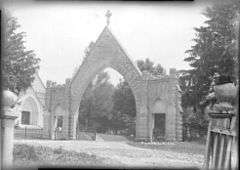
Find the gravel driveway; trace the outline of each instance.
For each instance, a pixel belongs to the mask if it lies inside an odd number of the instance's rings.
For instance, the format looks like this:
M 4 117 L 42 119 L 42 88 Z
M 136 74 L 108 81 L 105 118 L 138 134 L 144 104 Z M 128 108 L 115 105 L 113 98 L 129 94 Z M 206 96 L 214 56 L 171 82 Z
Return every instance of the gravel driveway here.
M 116 142 L 84 141 L 64 141 L 42 140 L 15 140 L 14 142 L 17 144 L 27 144 L 37 146 L 41 145 L 46 146 L 53 148 L 57 148 L 61 147 L 66 150 L 79 152 L 83 152 L 94 155 L 111 159 L 117 162 L 121 162 L 121 165 L 116 164 L 111 166 L 125 166 L 135 167 L 139 166 L 144 167 L 144 166 L 151 167 L 149 166 L 158 167 L 196 167 L 201 168 L 203 164 L 204 157 L 203 155 L 182 153 L 175 152 L 171 151 L 167 151 L 151 149 L 140 148 L 131 146 L 124 142 Z

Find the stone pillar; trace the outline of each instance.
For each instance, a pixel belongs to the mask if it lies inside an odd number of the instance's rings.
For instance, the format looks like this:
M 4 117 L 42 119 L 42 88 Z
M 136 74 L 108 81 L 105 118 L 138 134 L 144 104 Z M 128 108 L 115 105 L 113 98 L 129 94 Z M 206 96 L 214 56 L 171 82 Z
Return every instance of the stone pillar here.
M 54 140 L 55 138 L 55 127 L 56 119 L 54 114 L 52 112 L 50 118 L 51 118 L 50 123 L 51 123 L 50 126 L 50 139 Z
M 151 143 L 153 139 L 153 135 L 154 123 L 154 113 L 153 115 L 150 111 L 149 116 L 150 116 L 149 125 L 149 136 Z
M 45 113 L 43 115 L 43 126 L 44 134 L 44 138 L 47 137 L 45 138 L 50 138 L 50 130 L 51 126 L 50 128 L 51 123 L 50 120 L 51 122 L 51 117 L 49 112 L 45 110 Z
M 3 129 L 2 138 L 3 142 L 2 143 L 2 158 L 3 168 L 12 166 L 13 156 L 13 149 L 14 131 L 14 127 L 15 119 L 18 117 L 14 116 L 4 115 L 1 119 L 1 123 L 2 127 L 1 128 Z
M 150 141 L 151 139 L 150 130 L 149 132 L 150 127 L 150 123 L 149 102 L 149 97 L 148 99 L 149 92 L 148 94 L 149 88 L 149 81 L 151 76 L 149 72 L 145 71 L 143 73 L 143 81 L 141 87 L 141 89 L 139 89 L 138 95 L 136 103 L 137 108 L 136 125 L 136 141 Z
M 66 111 L 64 115 L 62 115 L 63 117 L 63 125 L 61 133 L 62 133 L 62 138 L 65 139 L 69 139 L 69 115 Z
M 12 109 L 15 105 L 17 101 L 17 96 L 13 93 L 9 91 L 3 91 L 3 114 L 0 118 L 1 124 L 1 153 L 2 151 L 0 159 L 1 164 L 1 169 L 9 168 L 12 167 L 13 159 L 13 147 L 14 133 L 14 129 L 15 119 L 17 118 L 16 114 L 13 113 L 13 109 Z
M 169 74 L 172 76 L 176 76 L 177 70 L 174 68 L 170 68 L 169 70 Z
M 139 113 L 137 113 L 136 122 L 136 140 L 139 141 L 143 141 L 141 140 L 148 141 L 150 140 L 149 133 L 149 121 L 148 123 L 149 119 L 148 110 L 146 100 L 146 96 L 145 99 L 141 101 L 141 105 L 139 105 Z
M 77 116 L 73 114 L 70 114 L 69 117 L 69 125 L 68 123 L 69 131 L 69 139 L 75 140 L 76 138 L 76 127 L 77 119 L 76 121 L 77 117 Z

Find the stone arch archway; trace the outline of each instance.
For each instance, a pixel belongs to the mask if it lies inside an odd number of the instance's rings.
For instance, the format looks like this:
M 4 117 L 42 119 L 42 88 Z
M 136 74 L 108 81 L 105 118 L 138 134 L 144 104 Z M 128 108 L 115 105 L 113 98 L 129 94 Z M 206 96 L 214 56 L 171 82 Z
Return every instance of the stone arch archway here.
M 69 110 L 71 115 L 70 124 L 70 136 L 75 138 L 76 134 L 76 128 L 79 106 L 83 95 L 88 85 L 93 79 L 96 75 L 98 73 L 108 67 L 113 69 L 120 73 L 129 84 L 133 92 L 135 98 L 136 106 L 137 125 L 136 130 L 136 135 L 142 134 L 138 125 L 139 120 L 141 113 L 147 113 L 146 109 L 146 105 L 144 104 L 146 96 L 144 93 L 143 86 L 144 86 L 142 78 L 141 73 L 138 69 L 133 63 L 108 28 L 109 27 L 105 27 L 105 28 L 93 46 L 90 50 L 88 56 L 84 60 L 79 68 L 79 69 L 73 78 L 70 84 L 70 105 Z

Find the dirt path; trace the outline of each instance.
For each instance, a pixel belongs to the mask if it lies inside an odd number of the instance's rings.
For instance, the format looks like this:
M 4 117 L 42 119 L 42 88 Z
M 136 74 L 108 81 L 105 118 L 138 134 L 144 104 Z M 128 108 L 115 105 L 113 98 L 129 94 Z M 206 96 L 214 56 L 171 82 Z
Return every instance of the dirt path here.
M 117 162 L 121 162 L 121 164 L 128 166 L 134 166 L 132 167 L 140 166 L 169 167 L 177 167 L 181 166 L 186 167 L 202 167 L 203 163 L 203 155 L 199 155 L 195 154 L 193 155 L 185 153 L 179 153 L 171 151 L 156 150 L 152 149 L 147 149 L 131 146 L 124 142 L 108 142 L 86 141 L 63 141 L 41 140 L 15 140 L 15 143 L 27 144 L 31 145 L 40 146 L 38 145 L 47 146 L 53 148 L 59 148 L 60 146 L 64 149 L 71 151 L 82 152 L 116 160 Z M 123 166 L 121 165 L 112 165 L 115 166 Z

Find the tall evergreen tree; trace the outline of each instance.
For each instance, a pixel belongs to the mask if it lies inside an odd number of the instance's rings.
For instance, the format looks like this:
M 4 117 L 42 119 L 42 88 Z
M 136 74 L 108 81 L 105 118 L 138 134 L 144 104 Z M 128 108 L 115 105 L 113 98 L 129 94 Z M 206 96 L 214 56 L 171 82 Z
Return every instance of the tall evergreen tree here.
M 39 68 L 39 63 L 40 59 L 35 56 L 33 50 L 26 50 L 24 45 L 24 41 L 25 33 L 23 32 L 17 32 L 17 28 L 21 27 L 17 22 L 16 18 L 11 16 L 9 12 L 3 9 L 2 15 L 3 21 L 2 26 L 3 24 L 3 36 L 2 43 L 3 41 L 2 52 L 2 85 L 4 89 L 8 89 L 14 92 L 18 93 L 23 90 L 29 87 L 34 79 L 34 75 L 35 71 Z
M 212 6 L 207 8 L 203 14 L 209 19 L 205 22 L 206 26 L 202 26 L 198 28 L 195 28 L 196 36 L 194 40 L 195 44 L 186 53 L 190 55 L 184 59 L 187 61 L 192 68 L 191 70 L 183 71 L 180 77 L 181 82 L 181 86 L 184 91 L 183 100 L 183 104 L 187 106 L 193 106 L 195 110 L 199 107 L 201 102 L 209 92 L 214 75 L 218 74 L 219 76 L 226 77 L 224 81 L 235 82 L 238 77 L 235 71 L 235 67 L 238 66 L 237 50 L 236 46 L 237 40 L 236 41 L 237 33 L 234 24 L 240 11 L 240 2 L 237 0 L 232 0 L 226 1 L 215 2 Z
M 203 14 L 208 18 L 205 22 L 205 25 L 195 29 L 196 33 L 194 40 L 195 44 L 186 52 L 189 56 L 184 59 L 192 68 L 188 70 L 182 70 L 180 73 L 180 85 L 183 92 L 182 97 L 182 104 L 184 108 L 189 107 L 193 108 L 193 114 L 189 117 L 185 115 L 183 120 L 188 127 L 197 130 L 199 135 L 201 136 L 205 134 L 207 130 L 207 122 L 204 116 L 205 100 L 212 88 L 212 84 L 214 77 L 216 74 L 222 77 L 219 83 L 232 82 L 238 82 L 238 76 L 236 73 L 236 67 L 238 67 L 237 42 L 237 34 L 235 26 L 236 20 L 240 13 L 240 1 L 236 0 L 230 0 L 228 1 L 216 1 L 209 7 L 207 7 Z

